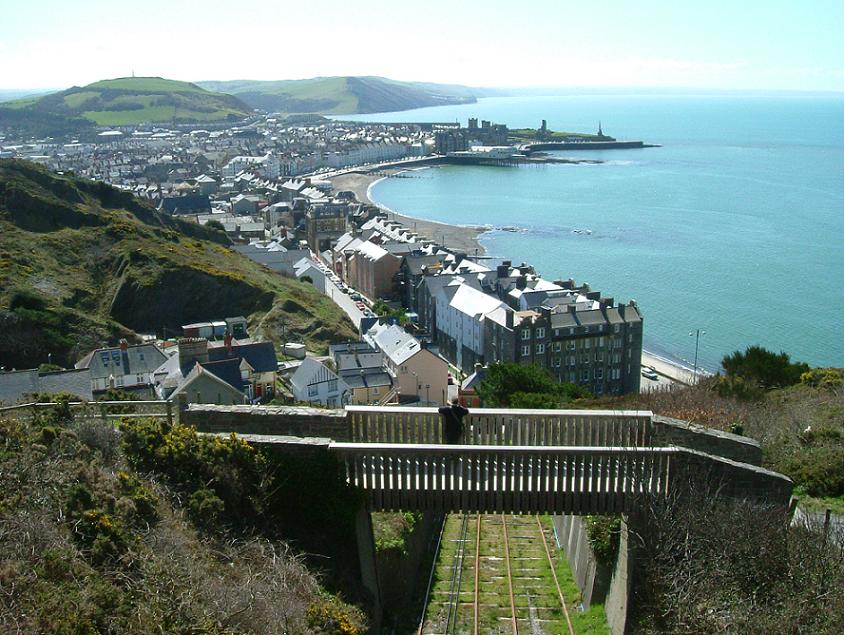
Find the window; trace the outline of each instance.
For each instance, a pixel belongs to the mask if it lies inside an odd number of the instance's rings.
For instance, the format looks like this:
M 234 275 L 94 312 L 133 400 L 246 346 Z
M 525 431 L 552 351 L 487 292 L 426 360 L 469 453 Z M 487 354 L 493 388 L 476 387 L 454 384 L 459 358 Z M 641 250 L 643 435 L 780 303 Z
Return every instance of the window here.
M 313 397 L 317 395 L 318 393 L 318 387 L 316 384 L 312 384 L 308 386 L 308 395 L 309 397 Z
M 521 347 L 521 355 L 524 356 L 528 356 L 530 353 L 530 347 L 527 345 L 525 345 Z
M 601 380 L 603 379 L 603 369 L 599 368 L 596 371 L 596 379 Z
M 338 388 L 338 380 L 334 379 L 328 381 L 328 391 L 331 392 L 336 392 Z
M 588 381 L 589 379 L 589 371 L 587 370 L 583 370 L 582 375 L 582 380 L 584 381 Z
M 598 344 L 599 347 L 603 347 L 605 344 L 605 339 L 602 335 L 599 339 Z
M 541 339 L 545 337 L 545 328 L 543 327 L 538 327 L 536 330 L 536 337 L 537 339 Z
M 560 352 L 562 349 L 562 343 L 560 342 L 555 342 L 554 345 L 554 351 L 556 352 Z
M 566 348 L 567 350 L 571 351 L 575 350 L 576 346 L 575 342 L 573 341 L 571 341 L 567 343 Z
M 615 324 L 613 327 L 613 332 L 617 334 L 618 333 L 620 332 L 620 326 L 619 324 Z
M 559 368 L 561 365 L 561 359 L 560 357 L 556 357 L 554 360 L 554 366 Z
M 584 347 L 585 349 L 589 349 L 591 345 L 591 340 L 590 338 L 586 338 L 584 341 Z
M 568 358 L 568 362 L 569 366 L 575 366 L 576 364 L 576 356 L 572 355 L 571 354 Z
M 524 340 L 529 340 L 530 338 L 530 329 L 523 329 L 521 332 L 521 339 Z
M 536 346 L 536 355 L 540 355 L 544 354 L 545 350 L 545 345 L 539 342 Z
M 596 352 L 595 355 L 595 361 L 602 362 L 603 362 L 604 358 L 604 356 L 603 352 Z

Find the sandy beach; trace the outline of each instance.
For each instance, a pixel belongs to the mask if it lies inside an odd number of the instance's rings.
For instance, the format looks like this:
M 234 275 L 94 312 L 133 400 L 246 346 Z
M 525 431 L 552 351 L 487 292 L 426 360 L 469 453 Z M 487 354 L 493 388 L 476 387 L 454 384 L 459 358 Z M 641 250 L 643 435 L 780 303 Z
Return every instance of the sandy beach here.
M 458 226 L 405 216 L 390 210 L 389 213 L 392 218 L 424 236 L 453 250 L 471 255 L 485 255 L 485 251 L 477 238 L 488 229 L 481 227 Z M 354 192 L 359 202 L 376 205 L 369 197 L 368 190 L 370 185 L 388 175 L 403 171 L 403 169 L 392 168 L 384 170 L 379 170 L 377 174 L 353 172 L 339 175 L 330 179 L 336 191 L 346 190 Z
M 645 377 L 641 377 L 641 385 L 640 392 L 647 392 L 657 390 L 663 390 L 672 384 L 690 385 L 694 383 L 694 374 L 691 369 L 686 368 L 678 364 L 643 350 L 642 355 L 642 368 L 649 367 L 653 369 L 658 375 L 658 380 L 651 380 Z M 699 368 L 698 373 L 699 378 L 706 375 Z

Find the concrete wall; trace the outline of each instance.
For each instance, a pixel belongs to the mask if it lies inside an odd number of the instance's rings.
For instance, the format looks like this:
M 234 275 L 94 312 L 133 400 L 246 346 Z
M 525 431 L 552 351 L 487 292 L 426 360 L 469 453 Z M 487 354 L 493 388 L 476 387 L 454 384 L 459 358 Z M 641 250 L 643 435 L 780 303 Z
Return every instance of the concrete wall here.
M 654 445 L 683 447 L 745 463 L 756 466 L 760 466 L 762 461 L 762 453 L 760 444 L 754 439 L 709 428 L 689 422 L 662 416 L 653 415 L 653 438 Z
M 558 515 L 553 517 L 553 523 L 558 540 L 564 550 L 576 584 L 581 591 L 583 604 L 586 609 L 593 603 L 602 603 L 606 597 L 613 568 L 598 563 L 591 547 L 582 517 L 574 515 Z
M 377 570 L 381 596 L 381 602 L 388 619 L 411 609 L 416 590 L 421 585 L 427 585 L 429 569 L 425 558 L 432 550 L 445 517 L 426 511 L 405 540 L 405 554 L 396 548 L 376 553 Z
M 617 557 L 605 603 L 605 611 L 612 635 L 627 635 L 630 631 L 631 621 L 630 601 L 634 570 L 634 560 L 631 548 L 630 535 L 630 517 L 625 516 L 622 523 Z

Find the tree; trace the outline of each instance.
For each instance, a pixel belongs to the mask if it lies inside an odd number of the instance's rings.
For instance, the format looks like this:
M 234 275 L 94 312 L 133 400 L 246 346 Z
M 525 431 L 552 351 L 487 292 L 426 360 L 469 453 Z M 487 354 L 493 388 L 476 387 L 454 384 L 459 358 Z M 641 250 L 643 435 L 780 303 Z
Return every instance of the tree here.
M 575 399 L 588 396 L 589 392 L 577 385 L 568 383 L 560 383 L 546 370 L 534 365 L 524 365 L 513 363 L 496 363 L 490 365 L 479 388 L 479 394 L 484 405 L 490 407 L 556 408 Z
M 789 386 L 799 383 L 802 375 L 810 370 L 808 364 L 798 362 L 792 363 L 788 354 L 781 352 L 777 354 L 760 346 L 750 346 L 743 352 L 737 351 L 722 358 L 722 364 L 728 377 L 738 377 L 757 384 L 764 389 L 769 389 Z

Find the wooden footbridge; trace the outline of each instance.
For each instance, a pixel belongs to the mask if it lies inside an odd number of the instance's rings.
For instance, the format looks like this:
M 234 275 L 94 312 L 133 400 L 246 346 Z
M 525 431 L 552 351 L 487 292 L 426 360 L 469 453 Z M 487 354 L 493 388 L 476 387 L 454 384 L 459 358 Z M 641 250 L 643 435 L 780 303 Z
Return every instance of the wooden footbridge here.
M 340 411 L 287 408 L 264 409 L 245 406 L 193 406 L 181 416 L 204 431 L 246 433 L 253 442 L 326 449 L 340 460 L 349 484 L 365 491 L 369 510 L 413 510 L 442 512 L 603 514 L 633 511 L 648 497 L 666 497 L 691 480 L 705 480 L 718 485 L 724 495 L 759 499 L 786 505 L 791 493 L 791 480 L 759 467 L 759 446 L 752 440 L 654 416 L 646 411 L 533 410 L 476 409 L 464 420 L 465 432 L 460 445 L 444 444 L 441 419 L 435 408 L 381 407 L 350 406 Z

